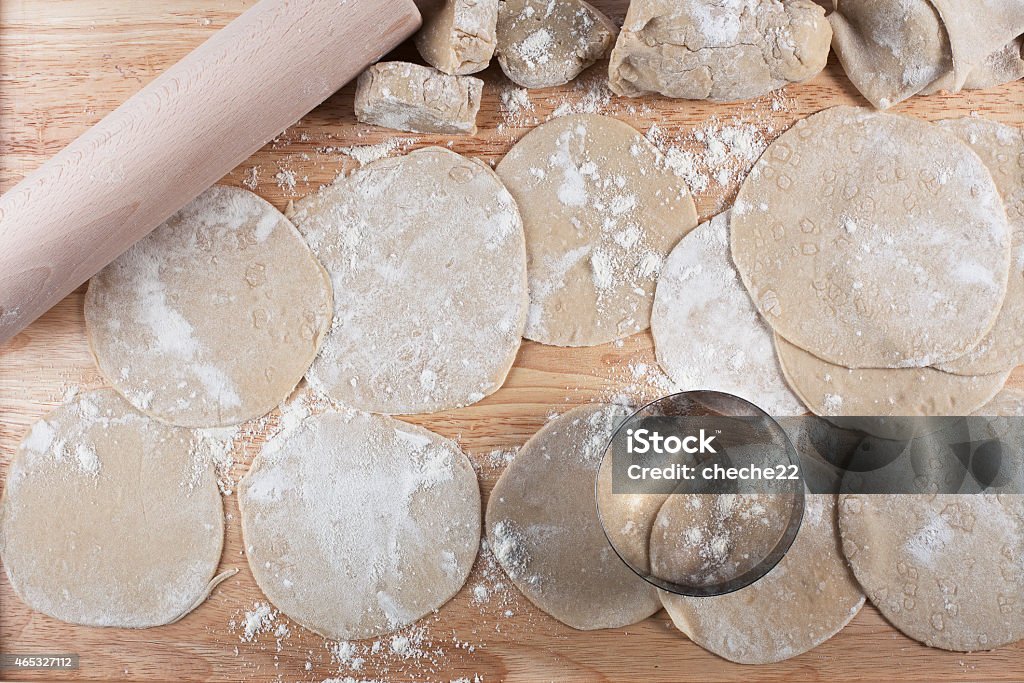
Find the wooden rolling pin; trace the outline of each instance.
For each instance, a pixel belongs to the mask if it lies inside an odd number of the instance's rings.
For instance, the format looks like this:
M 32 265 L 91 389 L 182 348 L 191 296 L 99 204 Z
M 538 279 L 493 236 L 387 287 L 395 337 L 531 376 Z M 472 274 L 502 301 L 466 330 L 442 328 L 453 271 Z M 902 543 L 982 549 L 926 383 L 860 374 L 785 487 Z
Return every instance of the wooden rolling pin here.
M 429 3 L 410 0 L 262 0 L 156 79 L 0 198 L 0 346 L 174 213 L 416 31 L 421 24 L 420 8 Z

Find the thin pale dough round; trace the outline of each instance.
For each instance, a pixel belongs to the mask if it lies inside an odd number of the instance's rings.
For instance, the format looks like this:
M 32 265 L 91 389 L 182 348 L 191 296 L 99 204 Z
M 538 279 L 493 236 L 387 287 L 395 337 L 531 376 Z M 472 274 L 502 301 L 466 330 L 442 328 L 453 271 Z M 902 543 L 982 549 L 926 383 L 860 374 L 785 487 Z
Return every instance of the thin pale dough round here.
M 994 323 L 1005 296 L 1010 262 L 1010 229 L 997 188 L 982 160 L 958 138 L 922 120 L 850 107 L 833 107 L 798 122 L 767 149 L 741 188 L 731 216 L 733 259 L 758 309 L 778 335 L 827 361 L 848 367 L 923 367 L 958 358 L 978 343 Z
M 559 621 L 579 630 L 617 628 L 638 622 L 655 613 L 660 607 L 655 588 L 631 571 L 608 542 L 598 516 L 594 487 L 604 451 L 616 427 L 630 412 L 622 407 L 593 405 L 574 409 L 548 423 L 524 445 L 490 493 L 486 516 L 487 538 L 496 558 L 511 579 L 533 604 Z
M 784 378 L 774 351 L 771 332 L 752 302 L 732 262 L 729 247 L 729 219 L 728 211 L 699 226 L 680 241 L 666 261 L 657 285 L 651 321 L 656 353 L 659 364 L 680 390 L 712 390 L 733 394 L 752 402 L 771 415 L 780 416 L 802 415 L 805 409 Z
M 910 637 L 931 646 L 954 651 L 988 650 L 1024 638 L 1024 608 L 1021 604 L 1024 583 L 1024 499 L 1015 494 L 947 494 L 943 495 L 877 494 L 873 495 L 840 495 L 839 520 L 843 541 L 843 550 L 857 578 L 872 602 L 895 627 Z
M 439 147 L 417 150 L 408 156 L 379 160 L 296 203 L 292 218 L 331 274 L 335 292 L 335 323 L 307 376 L 312 385 L 338 401 L 361 409 L 388 414 L 429 413 L 473 404 L 497 390 L 505 380 L 521 344 L 527 309 L 526 251 L 522 223 L 514 201 L 495 174 L 483 164 Z
M 206 598 L 222 551 L 224 516 L 212 460 L 206 457 L 200 437 L 191 430 L 169 426 L 139 413 L 111 389 L 82 394 L 35 423 L 20 446 L 9 468 L 0 517 L 0 554 L 13 590 L 30 608 L 71 624 L 145 629 L 177 621 Z
M 840 546 L 835 516 L 835 496 L 828 494 L 807 494 L 802 525 L 789 551 L 771 571 L 758 581 L 730 594 L 704 598 L 685 597 L 660 591 L 661 600 L 676 627 L 701 647 L 728 660 L 743 664 L 764 664 L 782 661 L 806 652 L 828 640 L 849 623 L 862 607 L 865 598 L 845 562 Z
M 1016 388 L 1004 388 L 982 407 L 975 410 L 973 415 L 995 417 L 1024 417 L 1024 389 Z
M 606 343 L 645 330 L 649 326 L 656 278 L 671 248 L 698 223 L 694 203 L 683 181 L 666 166 L 658 150 L 632 127 L 613 118 L 596 115 L 575 115 L 557 118 L 531 131 L 512 148 L 496 169 L 522 210 L 529 262 L 530 309 L 525 336 L 538 342 L 559 346 L 590 346 Z
M 966 375 L 979 375 L 1006 371 L 1024 363 L 1024 131 L 1004 124 L 975 117 L 943 121 L 937 124 L 944 130 L 959 137 L 979 155 L 991 172 L 1002 197 L 1012 232 L 1012 257 L 1006 297 L 993 327 L 978 344 L 960 358 L 937 366 L 940 370 Z
M 284 400 L 302 378 L 317 353 L 331 323 L 332 293 L 327 275 L 292 224 L 270 204 L 248 191 L 215 185 L 186 206 L 91 280 L 85 300 L 85 316 L 91 349 L 102 374 L 137 409 L 172 424 L 190 427 L 222 427 L 262 416 Z
M 443 605 L 463 587 L 478 551 L 480 535 L 480 494 L 473 466 L 456 444 L 424 429 L 383 416 L 349 411 L 316 415 L 267 443 L 240 484 L 239 501 L 247 559 L 257 583 L 275 607 L 307 628 L 331 639 L 364 639 L 388 633 L 412 623 Z

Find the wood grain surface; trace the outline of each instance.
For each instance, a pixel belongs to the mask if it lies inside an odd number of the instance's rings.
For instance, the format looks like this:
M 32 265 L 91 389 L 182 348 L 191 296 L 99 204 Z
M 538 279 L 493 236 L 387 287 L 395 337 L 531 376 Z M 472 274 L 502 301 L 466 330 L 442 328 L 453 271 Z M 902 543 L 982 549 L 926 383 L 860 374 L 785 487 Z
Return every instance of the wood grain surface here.
M 0 580 L 0 652 L 30 654 L 79 653 L 80 670 L 60 673 L 0 671 L 0 679 L 321 681 L 331 677 L 378 680 L 636 680 L 653 681 L 914 680 L 1024 680 L 1024 643 L 985 653 L 962 654 L 930 649 L 903 636 L 868 605 L 841 634 L 813 651 L 777 665 L 754 667 L 734 665 L 702 650 L 672 628 L 664 612 L 628 629 L 577 633 L 542 614 L 513 591 L 495 591 L 487 603 L 474 602 L 472 588 L 481 582 L 493 589 L 501 577 L 480 561 L 463 592 L 417 627 L 426 655 L 409 659 L 390 653 L 388 641 L 358 669 L 334 661 L 323 639 L 280 617 L 291 633 L 279 639 L 269 632 L 244 643 L 238 621 L 263 597 L 248 571 L 241 545 L 236 496 L 224 497 L 228 528 L 221 569 L 240 569 L 205 604 L 175 625 L 141 631 L 75 627 L 29 611 L 15 596 L 5 575 Z M 250 0 L 2 0 L 0 10 L 0 189 L 7 189 L 251 4 Z M 728 106 L 654 98 L 609 101 L 589 86 L 601 80 L 600 65 L 579 83 L 529 94 L 535 110 L 516 114 L 501 105 L 500 93 L 509 86 L 497 68 L 488 69 L 479 136 L 456 138 L 400 134 L 357 124 L 352 116 L 352 89 L 347 87 L 227 176 L 223 183 L 254 186 L 256 192 L 279 207 L 356 167 L 358 162 L 335 148 L 401 139 L 409 148 L 450 143 L 454 151 L 496 162 L 523 133 L 561 107 L 595 109 L 620 118 L 645 131 L 654 123 L 668 136 L 683 136 L 682 146 L 699 152 L 701 142 L 691 134 L 711 121 L 755 123 L 769 140 L 800 118 L 835 103 L 865 104 L 834 62 L 827 70 L 809 83 L 787 88 L 783 96 Z M 493 449 L 519 446 L 555 412 L 620 393 L 655 398 L 656 388 L 639 386 L 633 371 L 654 363 L 650 334 L 641 334 L 615 345 L 586 349 L 557 349 L 526 342 L 505 387 L 478 404 L 464 409 L 410 419 L 460 442 L 478 464 L 485 497 L 502 470 L 487 456 Z M 74 391 L 104 386 L 87 349 L 80 289 L 0 350 L 0 486 L 16 446 L 30 425 Z M 978 114 L 1016 125 L 1024 125 L 1024 81 L 986 91 L 912 99 L 896 109 L 932 120 Z M 252 426 L 235 451 L 234 478 L 241 476 L 276 417 Z M 736 188 L 735 178 L 697 193 L 698 210 L 705 219 L 727 205 Z M 623 17 L 625 1 L 596 2 L 616 18 Z M 1024 375 L 1018 370 L 1010 383 L 1024 387 Z

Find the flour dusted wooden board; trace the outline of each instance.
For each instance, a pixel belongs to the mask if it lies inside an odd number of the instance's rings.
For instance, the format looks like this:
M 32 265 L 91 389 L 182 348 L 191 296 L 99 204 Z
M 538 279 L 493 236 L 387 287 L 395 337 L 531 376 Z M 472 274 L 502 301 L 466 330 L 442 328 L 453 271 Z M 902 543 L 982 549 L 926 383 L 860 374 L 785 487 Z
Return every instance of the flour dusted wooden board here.
M 82 668 L 65 674 L 0 671 L 2 679 L 320 681 L 333 676 L 388 680 L 573 680 L 849 680 L 1024 679 L 1024 645 L 971 655 L 930 650 L 897 633 L 869 606 L 837 637 L 811 652 L 779 665 L 743 668 L 706 653 L 672 629 L 663 613 L 625 630 L 577 633 L 545 616 L 510 589 L 500 590 L 501 572 L 480 561 L 463 592 L 410 635 L 420 656 L 394 654 L 389 640 L 359 668 L 334 661 L 323 640 L 281 617 L 291 634 L 261 633 L 244 643 L 243 614 L 264 599 L 248 572 L 241 546 L 236 496 L 225 497 L 228 529 L 222 567 L 240 569 L 204 605 L 176 625 L 144 631 L 78 628 L 29 611 L 16 599 L 5 577 L 0 578 L 0 652 L 27 654 L 79 653 Z M 250 5 L 254 0 L 3 0 L 0 4 L 0 189 L 7 189 L 160 72 Z M 835 64 L 809 84 L 787 88 L 783 96 L 729 106 L 658 99 L 607 101 L 598 67 L 581 83 L 531 94 L 528 108 L 501 103 L 510 86 L 495 67 L 482 74 L 487 82 L 478 137 L 453 139 L 454 151 L 496 162 L 527 129 L 558 111 L 603 111 L 646 131 L 655 124 L 673 146 L 697 159 L 696 180 L 715 174 L 704 163 L 714 158 L 698 131 L 732 126 L 743 142 L 757 129 L 766 142 L 803 116 L 833 104 L 865 104 Z M 487 454 L 523 443 L 553 412 L 620 393 L 653 397 L 655 389 L 638 389 L 654 360 L 650 336 L 642 333 L 622 344 L 589 349 L 557 349 L 526 343 L 504 388 L 473 407 L 409 420 L 459 440 L 480 466 L 481 483 L 485 496 L 502 470 Z M 87 351 L 80 290 L 0 350 L 0 485 L 17 444 L 28 426 L 74 391 L 103 385 Z M 353 122 L 351 89 L 347 87 L 233 172 L 223 182 L 251 186 L 279 208 L 358 165 L 336 148 L 384 143 L 399 150 L 449 142 L 437 136 L 399 135 Z M 1024 81 L 981 93 L 916 98 L 897 109 L 933 120 L 975 113 L 1024 126 Z M 728 156 L 720 185 L 713 177 L 696 197 L 702 219 L 728 204 L 747 161 Z M 275 420 L 274 416 L 235 450 L 234 478 L 240 477 Z M 610 0 L 596 3 L 621 20 L 627 2 Z M 473 595 L 477 585 L 488 590 L 487 602 Z M 1024 371 L 1018 371 L 1010 383 L 1024 387 Z

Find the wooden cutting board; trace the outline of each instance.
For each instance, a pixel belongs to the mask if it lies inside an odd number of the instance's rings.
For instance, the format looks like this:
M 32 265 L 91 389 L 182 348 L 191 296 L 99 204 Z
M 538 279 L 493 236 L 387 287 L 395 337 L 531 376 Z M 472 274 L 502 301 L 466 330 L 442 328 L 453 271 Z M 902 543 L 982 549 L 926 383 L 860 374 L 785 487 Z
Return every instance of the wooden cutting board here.
M 204 605 L 175 625 L 142 631 L 78 628 L 29 611 L 16 597 L 4 575 L 0 580 L 0 652 L 7 654 L 80 654 L 81 667 L 72 673 L 0 671 L 3 679 L 320 681 L 330 677 L 390 680 L 696 680 L 1017 680 L 1024 680 L 1024 644 L 987 653 L 961 654 L 930 649 L 899 634 L 869 605 L 838 636 L 813 651 L 778 665 L 745 668 L 704 652 L 673 629 L 663 613 L 627 629 L 577 633 L 537 611 L 512 589 L 500 590 L 501 571 L 480 561 L 463 592 L 410 633 L 419 657 L 393 653 L 389 639 L 359 669 L 333 661 L 323 639 L 280 617 L 290 634 L 259 633 L 248 643 L 239 624 L 263 597 L 248 571 L 241 545 L 236 496 L 224 497 L 228 528 L 222 567 L 240 569 Z M 160 72 L 252 4 L 253 0 L 2 0 L 0 14 L 0 189 L 6 190 Z M 810 83 L 786 88 L 784 95 L 732 106 L 654 98 L 609 101 L 599 88 L 600 66 L 580 83 L 530 94 L 532 112 L 503 105 L 500 95 L 510 87 L 497 68 L 488 69 L 478 136 L 453 139 L 452 150 L 489 161 L 498 161 L 518 137 L 557 110 L 596 111 L 619 117 L 645 132 L 655 123 L 668 138 L 681 136 L 680 148 L 706 157 L 707 147 L 694 132 L 716 126 L 755 126 L 768 141 L 805 115 L 836 104 L 865 104 L 835 63 Z M 478 464 L 485 496 L 501 472 L 488 453 L 520 445 L 555 412 L 624 392 L 635 397 L 656 397 L 656 389 L 642 386 L 654 361 L 650 334 L 640 334 L 618 345 L 586 349 L 557 349 L 526 342 L 505 387 L 473 407 L 409 420 L 460 441 Z M 81 289 L 0 350 L 0 486 L 17 445 L 29 425 L 75 391 L 104 386 L 86 348 Z M 356 124 L 352 114 L 352 89 L 347 87 L 223 179 L 230 185 L 247 185 L 280 208 L 359 164 L 336 148 L 388 143 L 395 152 L 449 141 L 439 136 L 401 134 Z M 932 120 L 976 114 L 1024 126 L 1024 81 L 983 92 L 916 98 L 896 109 Z M 723 186 L 713 182 L 696 196 L 702 220 L 728 205 L 741 173 L 733 169 Z M 236 447 L 233 477 L 240 477 L 275 420 L 273 416 Z M 626 0 L 595 2 L 621 20 Z M 488 602 L 473 598 L 477 584 L 488 588 Z M 1024 372 L 1017 371 L 1010 383 L 1024 387 Z

